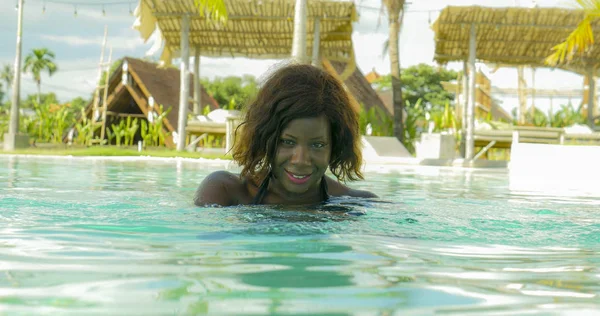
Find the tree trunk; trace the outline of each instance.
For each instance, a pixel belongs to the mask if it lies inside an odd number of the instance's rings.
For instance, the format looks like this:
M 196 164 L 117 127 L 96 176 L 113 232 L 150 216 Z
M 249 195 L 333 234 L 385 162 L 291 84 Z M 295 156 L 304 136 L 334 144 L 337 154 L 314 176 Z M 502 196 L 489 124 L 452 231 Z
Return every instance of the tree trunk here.
M 19 113 L 20 91 L 21 71 L 22 38 L 23 12 L 24 0 L 19 0 L 18 5 L 18 17 L 17 30 L 16 51 L 13 82 L 12 89 L 12 98 L 10 112 L 9 128 L 8 133 L 13 135 L 18 133 L 19 127 Z M 12 151 L 16 148 L 9 143 L 11 142 L 4 142 L 4 150 Z
M 38 92 L 37 95 L 37 103 L 38 107 L 40 105 L 41 93 L 41 80 L 36 80 L 37 92 Z
M 389 54 L 391 66 L 392 89 L 394 116 L 394 136 L 404 144 L 405 132 L 403 120 L 404 104 L 402 96 L 402 88 L 400 72 L 399 40 L 399 35 L 401 22 L 398 15 L 388 11 L 389 17 Z

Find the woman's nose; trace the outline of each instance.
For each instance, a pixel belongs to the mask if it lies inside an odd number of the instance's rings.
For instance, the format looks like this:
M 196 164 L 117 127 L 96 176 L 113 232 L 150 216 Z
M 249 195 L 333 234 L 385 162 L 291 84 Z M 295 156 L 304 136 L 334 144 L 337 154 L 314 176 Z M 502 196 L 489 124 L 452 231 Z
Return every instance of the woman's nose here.
M 310 164 L 310 160 L 309 151 L 305 146 L 297 145 L 294 149 L 291 161 L 294 164 Z

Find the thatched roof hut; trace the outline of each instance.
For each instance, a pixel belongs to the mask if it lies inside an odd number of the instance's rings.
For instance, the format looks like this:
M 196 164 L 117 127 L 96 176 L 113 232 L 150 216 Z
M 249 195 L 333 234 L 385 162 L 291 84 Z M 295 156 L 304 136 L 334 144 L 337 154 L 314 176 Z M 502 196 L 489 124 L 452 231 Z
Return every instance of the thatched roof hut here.
M 154 113 L 161 115 L 159 107 L 161 104 L 164 110 L 172 108 L 164 122 L 164 132 L 172 132 L 177 130 L 178 122 L 177 115 L 179 107 L 180 89 L 179 70 L 169 67 L 160 67 L 155 63 L 129 57 L 125 57 L 109 77 L 106 103 L 107 118 L 106 127 L 110 126 L 110 123 L 124 117 L 135 117 L 145 119 Z M 220 108 L 218 104 L 202 86 L 202 107 L 208 106 L 212 109 Z M 93 102 L 86 107 L 86 114 L 89 119 L 96 115 L 93 110 Z M 172 147 L 174 142 L 169 136 L 166 140 L 167 146 Z M 190 99 L 193 98 L 193 89 L 190 84 Z M 189 113 L 192 113 L 192 103 L 189 102 Z M 190 83 L 194 81 L 190 79 Z

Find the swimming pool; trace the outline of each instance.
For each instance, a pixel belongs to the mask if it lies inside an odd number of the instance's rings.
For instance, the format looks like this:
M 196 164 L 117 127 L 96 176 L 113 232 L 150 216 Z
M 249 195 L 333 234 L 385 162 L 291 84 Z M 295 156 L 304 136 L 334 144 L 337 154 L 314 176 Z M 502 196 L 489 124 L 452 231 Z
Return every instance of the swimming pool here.
M 200 209 L 192 206 L 192 196 L 199 182 L 210 171 L 223 168 L 223 163 L 200 163 L 181 160 L 152 161 L 10 157 L 0 157 L 0 314 L 99 314 L 130 315 L 229 314 L 234 315 L 295 314 L 343 315 L 470 314 L 592 314 L 600 311 L 600 198 L 593 196 L 549 196 L 540 191 L 512 191 L 508 172 L 501 170 L 474 170 L 426 167 L 374 167 L 366 173 L 368 181 L 351 184 L 378 193 L 383 201 L 377 202 L 343 199 L 334 200 L 328 209 L 367 213 L 362 216 L 349 216 L 339 212 L 305 212 L 267 208 Z

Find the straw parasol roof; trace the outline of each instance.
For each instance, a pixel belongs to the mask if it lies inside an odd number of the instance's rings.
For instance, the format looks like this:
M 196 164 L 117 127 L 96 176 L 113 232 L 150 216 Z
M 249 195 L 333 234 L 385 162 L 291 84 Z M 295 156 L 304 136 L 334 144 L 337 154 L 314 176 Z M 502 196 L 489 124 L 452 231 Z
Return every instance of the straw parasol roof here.
M 145 41 L 157 30 L 164 42 L 161 60 L 168 65 L 171 59 L 178 57 L 180 48 L 181 20 L 183 15 L 190 15 L 190 27 L 189 40 L 191 49 L 198 47 L 202 56 L 221 57 L 245 57 L 263 59 L 277 59 L 290 58 L 292 46 L 295 0 L 225 0 L 228 16 L 228 21 L 224 24 L 210 20 L 199 14 L 193 0 L 140 0 L 135 12 L 136 20 L 134 27 Z M 356 8 L 352 1 L 336 1 L 310 0 L 308 4 L 307 31 L 307 56 L 311 56 L 314 33 L 314 19 L 320 18 L 320 48 L 321 56 L 333 60 L 355 63 L 352 40 L 352 23 L 357 20 Z
M 535 67 L 548 67 L 544 63 L 545 58 L 552 53 L 552 48 L 566 39 L 584 17 L 583 10 L 568 10 L 560 8 L 522 8 L 518 7 L 504 8 L 493 8 L 476 6 L 462 7 L 449 6 L 444 9 L 432 27 L 435 33 L 436 46 L 434 59 L 439 63 L 443 64 L 453 61 L 467 61 L 469 44 L 470 26 L 474 24 L 476 31 L 476 59 L 480 61 L 502 65 L 529 65 Z M 559 67 L 582 74 L 590 67 L 600 63 L 600 46 L 595 46 L 584 58 L 576 58 L 569 64 Z M 592 27 L 595 32 L 600 31 L 600 24 L 593 22 Z

